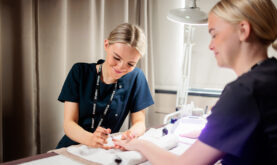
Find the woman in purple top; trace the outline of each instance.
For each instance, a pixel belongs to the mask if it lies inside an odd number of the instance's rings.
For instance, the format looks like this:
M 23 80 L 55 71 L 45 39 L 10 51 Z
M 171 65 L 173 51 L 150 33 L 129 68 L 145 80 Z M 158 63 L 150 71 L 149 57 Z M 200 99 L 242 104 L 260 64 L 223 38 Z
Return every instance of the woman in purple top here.
M 218 66 L 230 68 L 237 74 L 238 78 L 234 81 L 226 85 L 219 100 L 213 108 L 211 115 L 207 118 L 208 122 L 202 131 L 198 139 L 186 152 L 179 156 L 163 150 L 149 142 L 141 140 L 129 140 L 117 142 L 118 145 L 128 150 L 136 150 L 140 152 L 153 164 L 187 164 L 191 165 L 198 164 L 213 164 L 219 160 L 224 165 L 246 165 L 277 164 L 277 62 L 276 58 L 268 58 L 267 48 L 272 44 L 273 48 L 277 50 L 276 40 L 277 36 L 277 10 L 271 0 L 220 0 L 212 9 L 209 14 L 208 23 L 209 32 L 212 37 L 209 47 L 214 53 Z

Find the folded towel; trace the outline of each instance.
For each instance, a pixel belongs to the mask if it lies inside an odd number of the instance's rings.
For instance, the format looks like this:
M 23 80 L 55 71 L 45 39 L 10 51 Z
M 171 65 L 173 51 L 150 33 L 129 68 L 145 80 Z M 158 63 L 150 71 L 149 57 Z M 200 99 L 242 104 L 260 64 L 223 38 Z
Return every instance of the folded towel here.
M 111 165 L 117 165 L 116 160 L 121 160 L 120 164 L 125 165 L 139 164 L 144 162 L 147 160 L 146 159 L 143 155 L 136 151 L 123 151 L 116 149 L 105 150 L 100 148 L 93 148 L 83 145 L 79 145 L 81 146 L 72 146 L 67 148 L 67 151 L 73 154 L 90 161 L 102 164 Z M 150 128 L 144 135 L 138 138 L 141 139 L 146 140 L 152 142 L 160 147 L 168 150 L 174 148 L 178 143 L 178 139 L 177 137 L 173 135 L 169 135 L 163 136 L 162 135 L 161 129 L 158 129 Z M 108 145 L 112 146 L 113 145 L 111 139 L 108 139 L 109 143 Z

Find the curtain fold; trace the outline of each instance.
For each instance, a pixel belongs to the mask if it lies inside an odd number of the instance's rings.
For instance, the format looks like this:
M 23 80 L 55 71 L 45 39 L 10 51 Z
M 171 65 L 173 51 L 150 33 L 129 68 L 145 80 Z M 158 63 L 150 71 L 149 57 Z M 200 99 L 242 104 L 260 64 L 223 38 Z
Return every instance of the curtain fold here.
M 63 104 L 59 103 L 57 100 L 58 95 L 62 87 L 63 82 L 67 73 L 70 68 L 68 61 L 70 61 L 70 51 L 68 43 L 71 38 L 69 31 L 68 11 L 70 2 L 66 0 L 49 0 L 45 1 L 39 0 L 38 3 L 38 40 L 39 78 L 39 91 L 40 119 L 40 131 L 41 151 L 42 153 L 54 148 L 63 134 Z
M 8 0 L 2 0 L 1 3 L 2 7 L 1 14 L 1 41 L 2 63 L 3 65 L 1 69 L 2 79 L 2 101 L 3 105 L 2 109 L 3 133 L 3 153 L 4 161 L 35 154 L 37 149 L 35 131 L 35 124 L 37 119 L 34 116 L 36 110 L 35 101 L 37 93 L 34 89 L 36 86 L 35 64 L 36 62 L 34 58 L 34 44 L 33 10 L 33 0 L 27 0 L 23 2 L 19 0 L 10 1 Z
M 128 0 L 129 4 L 128 9 L 129 9 L 128 18 L 128 22 L 139 25 L 144 31 L 147 38 L 147 47 L 145 57 L 140 60 L 137 66 L 143 70 L 148 82 L 151 92 L 153 99 L 154 97 L 155 92 L 154 85 L 154 60 L 152 46 L 153 42 L 152 44 L 151 21 L 151 15 L 152 17 L 151 10 L 151 6 L 153 2 L 154 1 L 144 0 Z M 150 118 L 149 107 L 146 112 L 146 126 L 148 127 L 150 126 L 149 122 Z
M 63 135 L 63 104 L 58 102 L 57 99 L 65 79 L 73 64 L 77 62 L 95 62 L 100 58 L 105 58 L 105 54 L 103 44 L 109 33 L 114 27 L 123 22 L 128 22 L 136 24 L 142 27 L 147 36 L 148 42 L 148 47 L 146 55 L 138 65 L 144 72 L 152 92 L 154 94 L 153 56 L 152 52 L 151 29 L 150 10 L 149 5 L 150 1 L 146 0 L 84 0 L 80 1 L 72 0 L 24 0 L 24 2 L 20 0 L 1 0 L 0 23 L 0 52 L 1 56 L 0 63 L 0 106 L 2 126 L 3 152 L 3 160 L 7 161 L 45 152 L 54 148 L 59 140 Z
M 3 97 L 2 94 L 2 69 L 3 71 L 2 62 L 2 44 L 0 44 L 0 162 L 4 161 L 3 160 L 3 133 L 2 129 L 3 125 L 2 114 L 3 109 L 2 102 Z M 0 2 L 0 43 L 2 40 L 1 41 L 2 37 L 2 28 L 1 24 L 2 16 L 1 18 L 2 12 L 1 13 L 2 9 L 2 2 Z

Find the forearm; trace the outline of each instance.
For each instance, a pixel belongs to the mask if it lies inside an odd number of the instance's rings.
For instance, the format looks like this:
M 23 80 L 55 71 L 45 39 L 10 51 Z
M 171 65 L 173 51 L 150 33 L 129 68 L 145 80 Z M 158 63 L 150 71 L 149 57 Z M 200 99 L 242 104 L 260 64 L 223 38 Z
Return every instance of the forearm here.
M 137 122 L 133 125 L 132 126 L 129 130 L 131 131 L 131 133 L 137 136 L 139 136 L 143 135 L 146 129 L 145 124 L 145 122 L 144 121 L 141 121 Z
M 169 152 L 168 151 L 161 148 L 150 142 L 142 140 L 141 139 L 139 144 L 138 142 L 137 149 L 137 150 L 143 154 L 151 163 L 152 164 L 157 165 L 161 165 L 166 164 L 164 165 L 172 164 L 176 165 L 180 163 L 179 161 L 180 157 L 180 156 L 174 154 Z
M 71 121 L 67 121 L 64 125 L 64 129 L 65 133 L 68 137 L 74 141 L 75 141 L 81 144 L 89 145 L 89 140 L 92 135 L 93 134 L 85 130 L 76 123 L 77 122 Z

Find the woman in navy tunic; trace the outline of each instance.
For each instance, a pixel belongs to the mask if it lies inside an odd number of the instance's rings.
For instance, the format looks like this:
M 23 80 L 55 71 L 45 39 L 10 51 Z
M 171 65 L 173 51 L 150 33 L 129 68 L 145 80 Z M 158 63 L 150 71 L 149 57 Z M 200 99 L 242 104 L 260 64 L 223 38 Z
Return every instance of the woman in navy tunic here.
M 226 165 L 277 165 L 277 61 L 275 57 L 269 58 L 267 51 L 269 45 L 273 43 L 273 48 L 277 49 L 276 41 L 277 35 L 277 11 L 275 6 L 271 0 L 220 0 L 212 9 L 209 15 L 208 22 L 208 28 L 212 38 L 209 47 L 214 53 L 218 66 L 230 68 L 237 74 L 238 78 L 234 81 L 226 85 L 216 105 L 212 108 L 212 112 L 208 119 L 206 126 L 202 131 L 198 139 L 186 152 L 179 156 L 170 153 L 155 146 L 148 142 L 134 139 L 130 142 L 123 141 L 116 144 L 131 150 L 139 150 L 153 164 L 176 164 L 201 165 L 212 164 L 221 159 L 221 164 Z
M 118 132 L 129 112 L 130 112 L 131 120 L 132 125 L 130 129 L 123 133 L 122 138 L 133 138 L 142 135 L 145 130 L 145 109 L 154 103 L 145 77 L 143 73 L 136 65 L 144 53 L 146 46 L 146 40 L 143 32 L 139 27 L 128 23 L 124 23 L 116 27 L 110 34 L 108 38 L 104 42 L 104 46 L 106 54 L 106 59 L 91 64 L 85 63 L 78 63 L 74 64 L 65 81 L 61 92 L 58 99 L 59 101 L 64 102 L 64 128 L 65 134 L 58 144 L 56 148 L 66 147 L 75 144 L 84 144 L 91 147 L 97 147 L 106 148 L 107 138 L 110 133 Z

